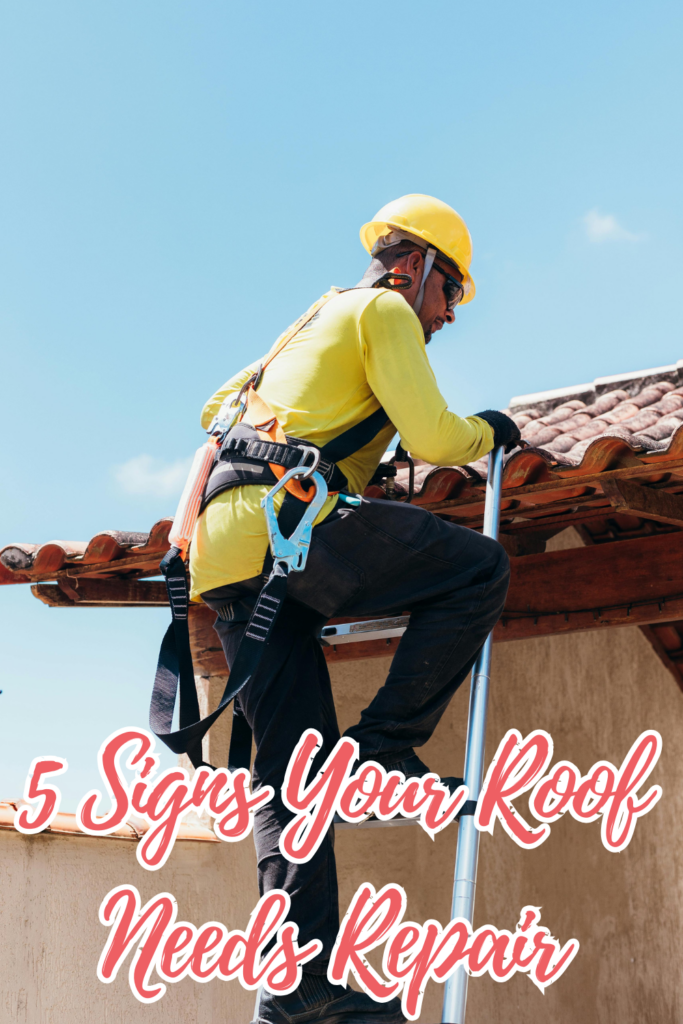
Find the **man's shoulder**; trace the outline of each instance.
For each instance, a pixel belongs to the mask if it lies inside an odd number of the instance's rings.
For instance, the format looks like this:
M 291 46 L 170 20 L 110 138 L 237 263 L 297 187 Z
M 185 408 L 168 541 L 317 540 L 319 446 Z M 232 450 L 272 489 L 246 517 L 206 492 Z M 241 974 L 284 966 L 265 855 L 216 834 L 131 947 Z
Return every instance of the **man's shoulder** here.
M 330 311 L 345 315 L 356 315 L 360 318 L 367 309 L 380 314 L 385 312 L 409 318 L 415 315 L 399 292 L 386 288 L 351 288 L 344 290 L 340 290 L 329 305 Z

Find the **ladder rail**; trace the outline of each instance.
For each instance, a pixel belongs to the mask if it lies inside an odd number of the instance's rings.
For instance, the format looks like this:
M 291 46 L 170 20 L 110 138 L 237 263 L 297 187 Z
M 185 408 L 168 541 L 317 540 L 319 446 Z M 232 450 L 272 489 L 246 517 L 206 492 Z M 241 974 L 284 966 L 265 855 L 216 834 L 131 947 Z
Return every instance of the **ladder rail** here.
M 483 781 L 485 743 L 493 634 L 489 634 L 472 669 L 464 778 L 469 790 L 469 800 L 477 802 Z M 472 923 L 474 908 L 480 835 L 474 824 L 474 814 L 460 816 L 457 845 L 451 919 L 461 917 Z M 497 540 L 500 514 L 502 477 L 504 447 L 500 446 L 490 456 L 486 495 L 483 535 Z M 442 1024 L 464 1024 L 469 976 L 462 964 L 447 981 L 445 987 L 442 1018 Z

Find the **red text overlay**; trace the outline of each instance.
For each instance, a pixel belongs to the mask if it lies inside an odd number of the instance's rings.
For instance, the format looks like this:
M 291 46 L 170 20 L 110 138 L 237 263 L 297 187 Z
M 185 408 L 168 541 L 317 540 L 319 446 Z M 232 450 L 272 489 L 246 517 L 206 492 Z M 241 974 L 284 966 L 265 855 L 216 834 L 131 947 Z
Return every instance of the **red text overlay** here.
M 211 921 L 198 928 L 189 922 L 177 921 L 177 902 L 170 893 L 157 894 L 142 907 L 138 890 L 132 885 L 121 885 L 111 890 L 103 900 L 99 910 L 100 923 L 112 929 L 98 963 L 97 976 L 101 982 L 110 983 L 115 979 L 120 968 L 130 953 L 129 983 L 134 996 L 143 1003 L 154 1003 L 166 993 L 166 983 L 175 983 L 188 976 L 201 983 L 216 978 L 223 980 L 237 979 L 244 988 L 252 990 L 262 985 L 271 993 L 283 995 L 293 991 L 300 983 L 302 965 L 320 952 L 322 944 L 317 938 L 300 949 L 297 943 L 298 925 L 286 921 L 290 906 L 290 896 L 282 890 L 273 890 L 262 897 L 252 914 L 246 930 L 229 930 L 221 922 Z M 277 942 L 264 959 L 260 958 L 263 948 L 275 935 Z M 150 980 L 154 970 L 162 982 Z
M 546 840 L 551 830 L 549 823 L 556 821 L 567 811 L 579 822 L 591 822 L 601 818 L 601 838 L 606 850 L 621 852 L 631 840 L 638 818 L 652 809 L 663 793 L 660 785 L 651 786 L 641 799 L 636 794 L 656 765 L 662 749 L 662 736 L 654 730 L 643 732 L 634 743 L 619 768 L 607 761 L 598 761 L 584 776 L 570 761 L 560 761 L 547 773 L 553 754 L 553 740 L 546 731 L 536 730 L 524 738 L 517 730 L 511 728 L 502 740 L 490 765 L 477 805 L 475 824 L 478 829 L 492 833 L 497 818 L 511 838 L 520 846 L 527 849 L 535 848 Z M 534 829 L 512 805 L 513 799 L 532 789 L 529 804 L 530 812 L 543 824 Z
M 663 743 L 658 732 L 648 729 L 638 737 L 619 767 L 608 761 L 597 761 L 585 775 L 570 761 L 560 761 L 551 768 L 553 741 L 548 733 L 539 729 L 524 737 L 514 728 L 503 737 L 490 765 L 476 804 L 475 826 L 492 834 L 497 819 L 516 844 L 530 850 L 547 840 L 553 823 L 568 811 L 577 822 L 601 821 L 601 838 L 607 851 L 622 852 L 631 840 L 638 819 L 653 808 L 663 794 L 660 785 L 651 786 L 642 797 L 638 795 L 659 759 Z M 76 819 L 80 830 L 95 836 L 114 833 L 132 815 L 138 815 L 150 825 L 137 846 L 137 859 L 148 871 L 160 868 L 168 859 L 185 816 L 204 812 L 213 818 L 216 837 L 227 842 L 237 842 L 251 833 L 255 812 L 273 800 L 274 789 L 266 785 L 251 793 L 249 770 L 201 767 L 191 776 L 180 766 L 158 773 L 159 757 L 154 752 L 154 737 L 144 729 L 126 728 L 111 734 L 99 750 L 99 769 L 112 806 L 108 812 L 97 815 L 104 794 L 94 789 L 79 802 Z M 314 857 L 336 816 L 355 824 L 372 816 L 384 822 L 398 816 L 414 818 L 432 838 L 455 819 L 469 795 L 466 785 L 451 793 L 435 773 L 412 779 L 368 761 L 353 771 L 358 758 L 358 743 L 343 736 L 313 777 L 312 765 L 323 744 L 316 730 L 305 731 L 291 756 L 282 788 L 282 800 L 293 816 L 279 838 L 280 853 L 292 863 L 303 863 Z M 54 756 L 34 759 L 25 785 L 24 802 L 15 815 L 15 828 L 28 835 L 48 828 L 59 810 L 61 791 L 46 779 L 68 770 L 65 759 Z M 528 808 L 540 824 L 529 823 L 512 802 L 529 791 Z M 136 773 L 132 781 L 125 779 L 124 768 Z

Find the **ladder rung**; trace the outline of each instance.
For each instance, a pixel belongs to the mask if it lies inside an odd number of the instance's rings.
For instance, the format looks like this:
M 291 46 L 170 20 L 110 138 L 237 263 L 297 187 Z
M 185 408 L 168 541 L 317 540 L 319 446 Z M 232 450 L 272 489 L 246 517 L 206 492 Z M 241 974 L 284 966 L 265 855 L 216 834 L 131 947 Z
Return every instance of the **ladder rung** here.
M 410 615 L 381 618 L 357 622 L 350 622 L 324 626 L 322 629 L 320 638 L 323 645 L 336 645 L 355 642 L 396 637 L 401 636 L 409 623 Z
M 337 814 L 334 815 L 334 823 L 335 829 L 357 829 L 380 828 L 387 828 L 419 825 L 419 818 L 414 818 L 398 817 L 387 821 L 383 821 L 373 816 L 357 824 L 346 821 Z M 458 824 L 457 820 L 451 824 Z

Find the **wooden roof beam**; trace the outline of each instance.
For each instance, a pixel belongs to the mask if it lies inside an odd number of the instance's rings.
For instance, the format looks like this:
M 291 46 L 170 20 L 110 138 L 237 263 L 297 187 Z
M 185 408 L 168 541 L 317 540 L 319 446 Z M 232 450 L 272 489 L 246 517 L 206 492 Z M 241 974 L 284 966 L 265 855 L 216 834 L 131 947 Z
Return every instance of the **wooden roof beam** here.
M 608 497 L 615 511 L 679 526 L 683 526 L 683 497 L 677 494 L 671 494 L 664 490 L 645 487 L 633 481 L 614 478 L 603 482 L 603 491 Z

